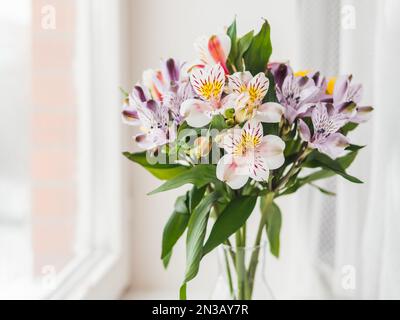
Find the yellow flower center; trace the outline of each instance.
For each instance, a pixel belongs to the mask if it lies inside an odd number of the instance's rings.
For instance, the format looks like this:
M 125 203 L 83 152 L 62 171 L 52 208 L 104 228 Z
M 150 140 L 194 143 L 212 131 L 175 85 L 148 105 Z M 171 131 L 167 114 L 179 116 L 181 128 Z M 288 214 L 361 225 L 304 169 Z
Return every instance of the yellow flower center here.
M 242 156 L 245 155 L 248 150 L 254 150 L 259 144 L 261 142 L 259 137 L 257 136 L 252 135 L 246 132 L 243 132 L 241 136 L 240 142 L 236 146 L 234 150 L 234 154 L 238 156 Z
M 216 81 L 212 81 L 214 82 L 207 82 L 202 85 L 200 89 L 200 92 L 203 97 L 208 100 L 218 97 L 219 93 L 221 92 L 223 83 Z

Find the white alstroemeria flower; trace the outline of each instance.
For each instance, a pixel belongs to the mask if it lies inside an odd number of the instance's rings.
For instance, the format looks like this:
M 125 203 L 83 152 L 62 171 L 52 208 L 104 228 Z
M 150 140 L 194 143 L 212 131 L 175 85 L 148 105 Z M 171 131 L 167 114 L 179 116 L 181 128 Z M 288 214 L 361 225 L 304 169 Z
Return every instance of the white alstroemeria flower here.
M 246 122 L 242 129 L 236 128 L 229 131 L 223 138 L 223 147 L 226 153 L 218 162 L 216 173 L 218 179 L 226 183 L 233 189 L 238 189 L 244 186 L 249 178 L 259 181 L 267 181 L 269 174 L 269 170 L 277 169 L 283 165 L 284 161 L 284 157 L 283 152 L 285 148 L 285 144 L 280 137 L 273 135 L 263 136 L 263 128 L 260 122 L 253 121 Z
M 225 109 L 223 100 L 221 97 L 224 89 L 225 81 L 225 76 L 224 71 L 220 64 L 209 67 L 194 69 L 190 76 L 190 81 L 195 93 L 200 97 L 198 98 L 188 99 L 182 103 L 180 112 L 190 126 L 195 127 L 202 127 L 210 123 L 212 116 L 219 113 L 223 113 Z
M 220 64 L 223 69 L 225 74 L 229 74 L 226 64 L 231 48 L 231 40 L 229 36 L 224 33 L 215 35 L 199 37 L 196 41 L 194 45 L 195 49 L 199 55 L 200 61 L 197 65 L 205 66 L 209 65 Z
M 271 123 L 280 122 L 284 109 L 280 104 L 272 102 L 262 103 L 263 100 L 269 89 L 269 80 L 262 71 L 253 77 L 250 72 L 246 71 L 244 72 L 238 72 L 228 76 L 229 80 L 228 91 L 230 94 L 230 101 L 235 100 L 233 103 L 236 111 L 236 121 L 243 122 L 253 118 L 258 121 Z

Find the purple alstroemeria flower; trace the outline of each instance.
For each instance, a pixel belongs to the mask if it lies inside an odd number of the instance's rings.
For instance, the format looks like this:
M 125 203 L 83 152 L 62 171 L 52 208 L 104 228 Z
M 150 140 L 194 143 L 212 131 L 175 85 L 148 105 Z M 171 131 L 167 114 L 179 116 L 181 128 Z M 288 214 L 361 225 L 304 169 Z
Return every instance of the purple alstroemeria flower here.
M 314 106 L 321 98 L 326 87 L 326 81 L 317 73 L 304 76 L 296 76 L 289 65 L 280 63 L 270 63 L 268 67 L 271 73 L 273 74 L 276 85 L 276 94 L 279 101 L 284 107 L 285 111 L 285 117 L 291 125 L 294 122 L 296 118 L 304 116 L 310 107 Z
M 333 101 L 335 108 L 338 112 L 343 112 L 348 114 L 349 121 L 356 123 L 360 123 L 365 122 L 369 119 L 372 110 L 374 109 L 370 106 L 358 106 L 361 100 L 362 96 L 362 84 L 351 84 L 352 76 L 350 75 L 346 75 L 338 78 L 335 84 L 333 94 Z
M 288 75 L 284 80 L 281 88 L 277 87 L 276 89 L 277 97 L 280 103 L 284 106 L 285 110 L 285 117 L 291 125 L 295 120 L 295 119 L 304 115 L 308 110 L 312 106 L 318 101 L 321 96 L 321 90 L 317 87 L 312 79 L 306 76 L 297 77 L 293 75 Z
M 135 126 L 139 126 L 141 123 L 138 113 L 138 106 L 142 104 L 151 99 L 151 96 L 147 89 L 138 84 L 137 84 L 129 95 L 127 99 L 125 99 L 123 106 L 122 115 L 124 123 Z
M 301 119 L 298 120 L 299 130 L 301 138 L 308 143 L 308 146 L 312 148 L 317 149 L 322 153 L 326 154 L 333 159 L 343 155 L 345 149 L 349 144 L 349 140 L 342 133 L 338 132 L 341 127 L 343 127 L 348 121 L 347 115 L 336 112 L 333 105 L 329 103 L 318 103 L 311 112 L 311 117 L 313 125 L 313 135 L 306 123 Z
M 137 135 L 135 139 L 140 147 L 149 150 L 175 140 L 176 134 L 176 127 L 174 124 L 170 125 L 168 108 L 163 104 L 155 100 L 149 100 L 137 106 L 137 111 L 143 133 Z
M 152 149 L 158 146 L 161 146 L 175 139 L 176 125 L 169 122 L 169 111 L 167 107 L 159 101 L 154 100 L 148 89 L 144 86 L 137 84 L 133 89 L 123 107 L 122 115 L 125 123 L 135 126 L 139 126 L 142 132 L 134 137 L 139 146 L 144 149 Z
M 157 71 L 148 70 L 147 77 L 151 79 L 147 81 L 155 88 L 155 91 L 160 93 L 160 100 L 167 107 L 171 114 L 172 119 L 178 126 L 183 120 L 180 111 L 181 104 L 186 100 L 194 97 L 194 93 L 190 84 L 188 75 L 185 71 L 185 64 L 181 64 L 177 61 L 171 58 L 161 62 L 161 70 L 157 72 Z

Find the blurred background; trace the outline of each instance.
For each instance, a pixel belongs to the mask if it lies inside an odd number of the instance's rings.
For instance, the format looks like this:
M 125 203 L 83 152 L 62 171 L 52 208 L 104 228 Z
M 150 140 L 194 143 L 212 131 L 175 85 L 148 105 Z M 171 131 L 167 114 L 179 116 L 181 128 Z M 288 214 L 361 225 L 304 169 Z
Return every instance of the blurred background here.
M 372 121 L 360 127 L 351 137 L 356 144 L 367 145 L 349 171 L 364 181 L 363 185 L 353 185 L 339 178 L 327 180 L 323 186 L 337 193 L 336 197 L 325 196 L 307 187 L 296 195 L 279 199 L 283 214 L 280 259 L 267 256 L 266 269 L 268 281 L 276 297 L 285 299 L 380 298 L 400 299 L 400 150 L 398 125 L 400 93 L 397 87 L 397 76 L 400 72 L 400 21 L 400 2 L 396 0 L 251 0 L 247 1 L 141 0 L 16 0 L 2 3 L 0 13 L 0 96 L 2 115 L 0 119 L 0 298 L 51 299 L 146 299 L 177 298 L 185 266 L 184 242 L 177 245 L 168 270 L 164 270 L 160 258 L 162 229 L 172 210 L 175 198 L 185 189 L 149 196 L 145 194 L 161 183 L 146 172 L 121 156 L 122 151 L 136 151 L 130 129 L 122 124 L 120 119 L 121 97 L 119 85 L 128 90 L 140 79 L 143 70 L 157 67 L 161 58 L 173 57 L 189 61 L 196 57 L 192 42 L 199 36 L 222 30 L 236 15 L 240 33 L 259 28 L 264 17 L 270 21 L 274 61 L 290 61 L 294 68 L 321 70 L 325 75 L 353 74 L 355 81 L 364 84 L 363 104 L 376 107 Z M 189 284 L 189 298 L 209 298 L 217 277 L 216 255 L 210 254 L 202 263 L 198 277 Z

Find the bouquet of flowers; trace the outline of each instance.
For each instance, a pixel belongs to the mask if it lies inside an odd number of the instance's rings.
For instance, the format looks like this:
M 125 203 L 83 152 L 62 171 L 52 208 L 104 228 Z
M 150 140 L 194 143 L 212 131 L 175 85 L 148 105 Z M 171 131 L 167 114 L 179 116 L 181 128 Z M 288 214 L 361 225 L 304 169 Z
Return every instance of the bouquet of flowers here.
M 346 171 L 362 147 L 351 143 L 347 134 L 367 119 L 372 107 L 360 106 L 362 85 L 352 83 L 352 76 L 326 78 L 318 72 L 308 71 L 294 72 L 289 64 L 269 61 L 272 50 L 269 23 L 264 21 L 258 34 L 251 31 L 239 38 L 235 20 L 224 33 L 202 37 L 194 44 L 200 59 L 191 63 L 181 63 L 173 59 L 162 61 L 161 69 L 144 71 L 142 82 L 135 85 L 130 93 L 123 92 L 125 96 L 122 114 L 124 122 L 141 130 L 133 139 L 145 151 L 138 153 L 123 153 L 127 158 L 142 166 L 155 176 L 165 182 L 149 194 L 167 191 L 188 184 L 192 185 L 191 189 L 176 199 L 174 210 L 164 229 L 161 258 L 167 268 L 175 244 L 186 231 L 186 269 L 179 297 L 186 299 L 186 284 L 197 275 L 202 258 L 222 244 L 230 249 L 226 259 L 229 275 L 228 279 L 231 297 L 235 299 L 251 299 L 259 257 L 259 246 L 264 236 L 268 241 L 271 253 L 278 258 L 281 221 L 281 212 L 274 199 L 292 194 L 305 185 L 310 185 L 327 194 L 332 193 L 316 185 L 316 181 L 337 175 L 354 183 L 363 183 Z M 260 198 L 260 220 L 258 230 L 254 232 L 254 249 L 247 264 L 239 250 L 247 245 L 246 222 L 253 211 Z

